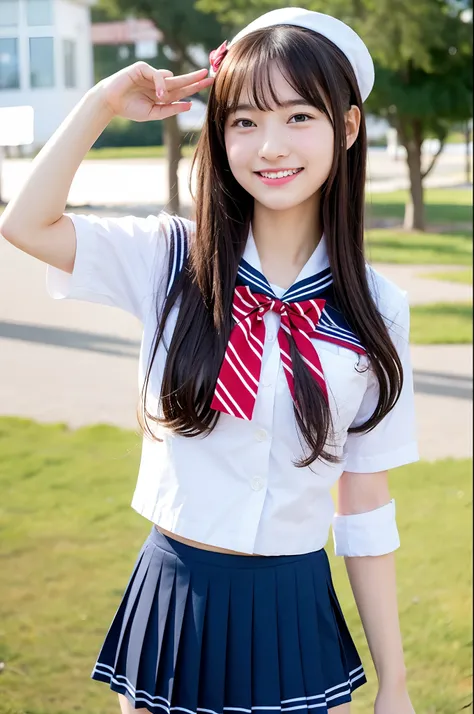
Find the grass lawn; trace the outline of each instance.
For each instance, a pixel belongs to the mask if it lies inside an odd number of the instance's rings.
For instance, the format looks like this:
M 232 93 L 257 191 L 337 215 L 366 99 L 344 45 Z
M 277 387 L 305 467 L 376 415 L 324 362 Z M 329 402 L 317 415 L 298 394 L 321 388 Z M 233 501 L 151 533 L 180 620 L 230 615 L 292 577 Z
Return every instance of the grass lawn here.
M 473 285 L 473 270 L 471 267 L 470 269 L 449 271 L 445 272 L 425 273 L 421 273 L 418 277 L 429 279 L 433 279 L 470 285 Z
M 411 306 L 411 342 L 415 344 L 472 344 L 472 303 L 435 303 L 423 305 Z
M 451 233 L 419 233 L 393 229 L 374 229 L 366 231 L 366 255 L 370 262 L 382 262 L 404 264 L 436 264 L 471 265 L 473 246 L 472 231 L 462 231 Z
M 431 188 L 425 190 L 425 197 L 426 217 L 428 224 L 472 223 L 473 212 L 472 207 L 472 189 L 443 189 Z M 368 217 L 381 218 L 398 218 L 402 221 L 404 216 L 405 206 L 408 196 L 408 190 L 402 190 L 389 193 L 367 193 L 366 198 Z
M 92 149 L 85 155 L 85 160 L 112 159 L 134 159 L 167 158 L 166 146 L 145 146 L 143 147 L 107 147 L 96 149 Z M 192 157 L 195 147 L 187 145 L 182 147 L 183 157 Z
M 104 684 L 91 681 L 89 677 L 103 639 L 120 600 L 141 544 L 152 525 L 129 508 L 139 463 L 141 438 L 135 433 L 104 425 L 72 431 L 61 425 L 40 425 L 25 419 L 0 418 L 0 485 L 2 496 L 0 512 L 0 555 L 2 562 L 2 595 L 0 601 L 0 661 L 4 661 L 0 714 L 118 714 L 117 697 Z M 397 555 L 399 603 L 411 697 L 417 714 L 459 712 L 471 700 L 471 537 L 471 460 L 449 460 L 432 464 L 424 462 L 400 468 L 392 480 L 392 493 L 397 501 L 397 514 L 402 546 Z M 369 714 L 376 692 L 376 680 L 342 559 L 333 557 L 331 538 L 327 544 L 338 594 L 368 674 L 369 683 L 355 693 L 353 714 Z
M 465 135 L 462 131 L 459 131 L 455 132 L 450 132 L 446 140 L 446 143 L 453 143 L 458 144 L 462 143 L 465 144 Z M 472 142 L 472 130 L 470 133 L 470 139 Z

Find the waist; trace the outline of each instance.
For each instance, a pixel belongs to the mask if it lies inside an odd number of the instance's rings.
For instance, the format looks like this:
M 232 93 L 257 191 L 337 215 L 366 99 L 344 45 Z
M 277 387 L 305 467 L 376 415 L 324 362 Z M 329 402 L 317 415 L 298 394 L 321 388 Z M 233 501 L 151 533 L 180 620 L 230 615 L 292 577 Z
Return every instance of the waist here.
M 199 541 L 195 541 L 178 536 L 180 540 L 176 538 L 174 533 L 165 530 L 153 523 L 148 540 L 160 549 L 168 552 L 175 556 L 187 566 L 191 567 L 193 563 L 208 567 L 218 567 L 236 569 L 253 569 L 257 570 L 279 566 L 309 562 L 322 563 L 328 564 L 328 557 L 324 548 L 305 553 L 290 555 L 261 555 L 222 549 L 218 551 L 209 549 L 215 547 Z M 190 544 L 194 542 L 203 547 L 196 547 Z
M 210 545 L 189 539 L 185 538 L 155 525 L 156 530 L 171 539 L 192 547 L 194 547 L 203 550 L 220 553 L 235 555 L 242 555 L 250 557 L 265 557 L 258 554 L 243 553 L 239 551 L 230 550 Z

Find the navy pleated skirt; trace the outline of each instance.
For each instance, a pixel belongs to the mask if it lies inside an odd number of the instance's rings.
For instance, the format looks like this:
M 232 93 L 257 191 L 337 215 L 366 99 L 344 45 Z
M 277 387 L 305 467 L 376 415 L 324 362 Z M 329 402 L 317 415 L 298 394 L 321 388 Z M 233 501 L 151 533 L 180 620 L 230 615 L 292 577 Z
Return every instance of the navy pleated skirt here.
M 250 714 L 256 709 L 263 713 L 272 710 L 326 713 L 331 708 L 350 701 L 352 692 L 367 681 L 361 662 L 349 632 L 334 589 L 327 555 L 324 549 L 301 555 L 269 556 L 251 556 L 217 553 L 183 544 L 162 534 L 154 526 L 140 551 L 126 590 L 112 622 L 91 675 L 93 679 L 108 683 L 111 689 L 126 696 L 135 708 L 144 708 L 156 714 L 178 710 L 190 713 L 223 714 L 227 709 Z

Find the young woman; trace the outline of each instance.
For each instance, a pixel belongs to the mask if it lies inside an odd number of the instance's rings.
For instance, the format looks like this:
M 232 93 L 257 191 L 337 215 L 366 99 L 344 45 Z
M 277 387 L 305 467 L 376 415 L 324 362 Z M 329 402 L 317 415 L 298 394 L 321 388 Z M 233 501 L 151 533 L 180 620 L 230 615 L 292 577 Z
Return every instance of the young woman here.
M 211 54 L 213 78 L 204 70 L 179 77 L 139 62 L 102 81 L 89 91 L 33 162 L 31 176 L 3 214 L 1 230 L 8 241 L 48 264 L 48 289 L 53 298 L 73 298 L 117 306 L 135 314 L 145 325 L 139 366 L 142 388 L 139 416 L 144 432 L 141 466 L 132 506 L 152 523 L 91 675 L 119 694 L 122 712 L 260 712 L 281 711 L 348 713 L 353 692 L 367 680 L 334 590 L 325 547 L 332 524 L 336 554 L 343 555 L 378 677 L 375 714 L 414 714 L 408 693 L 397 607 L 394 553 L 399 544 L 394 502 L 388 491 L 387 470 L 417 460 L 409 344 L 409 310 L 406 295 L 365 263 L 363 226 L 366 144 L 363 104 L 374 83 L 373 62 L 361 39 L 338 19 L 293 7 L 265 14 Z M 72 179 L 86 152 L 114 115 L 141 121 L 160 119 L 190 108 L 182 99 L 210 85 L 208 112 L 196 152 L 195 222 L 163 214 L 146 218 L 106 218 L 63 213 Z M 338 482 L 337 514 L 329 491 Z

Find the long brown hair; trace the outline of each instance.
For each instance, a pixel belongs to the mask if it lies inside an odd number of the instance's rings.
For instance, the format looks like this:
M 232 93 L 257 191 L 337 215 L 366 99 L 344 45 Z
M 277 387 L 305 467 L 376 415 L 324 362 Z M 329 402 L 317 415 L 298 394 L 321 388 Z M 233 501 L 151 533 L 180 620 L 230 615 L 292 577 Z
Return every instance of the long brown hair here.
M 148 427 L 147 418 L 183 436 L 192 437 L 212 432 L 221 414 L 209 407 L 231 330 L 231 307 L 239 262 L 244 250 L 253 213 L 253 198 L 233 177 L 226 154 L 224 131 L 227 114 L 234 111 L 245 83 L 250 79 L 251 100 L 258 109 L 269 110 L 279 103 L 271 79 L 271 63 L 276 63 L 286 79 L 299 95 L 328 116 L 334 130 L 334 157 L 330 174 L 321 189 L 320 207 L 337 304 L 366 350 L 379 384 L 379 399 L 373 414 L 364 424 L 349 431 L 360 432 L 373 429 L 394 406 L 399 396 L 403 380 L 402 366 L 387 329 L 369 290 L 364 253 L 364 200 L 367 142 L 362 101 L 353 69 L 345 55 L 329 40 L 315 32 L 292 26 L 276 26 L 248 34 L 231 48 L 218 72 L 210 92 L 206 122 L 201 132 L 192 167 L 196 174 L 196 231 L 191 242 L 187 260 L 160 311 L 157 304 L 158 326 L 141 396 L 145 417 L 137 416 L 144 431 L 155 438 Z M 294 463 L 300 467 L 308 466 L 319 457 L 333 463 L 340 460 L 323 449 L 332 431 L 331 412 L 323 395 L 292 342 L 291 349 L 295 380 L 296 420 L 299 431 L 309 448 L 309 455 Z M 152 415 L 147 411 L 145 396 L 152 366 L 168 315 L 180 295 L 181 303 L 165 364 L 161 393 L 161 415 Z M 354 144 L 347 150 L 344 115 L 351 105 L 358 105 L 362 115 L 358 136 Z

